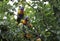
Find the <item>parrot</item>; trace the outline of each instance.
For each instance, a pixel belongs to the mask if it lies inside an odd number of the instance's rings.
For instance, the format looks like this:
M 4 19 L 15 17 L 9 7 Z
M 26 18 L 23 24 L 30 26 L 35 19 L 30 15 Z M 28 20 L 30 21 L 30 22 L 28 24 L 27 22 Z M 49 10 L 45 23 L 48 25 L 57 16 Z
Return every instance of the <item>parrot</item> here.
M 24 7 L 20 7 L 22 6 L 18 7 L 21 9 L 18 10 L 18 14 L 17 19 L 18 25 L 20 22 L 22 18 L 23 20 L 24 14 Z
M 28 24 L 29 18 L 27 17 L 26 16 L 24 20 L 22 20 L 20 21 L 24 24 L 22 25 L 27 25 Z

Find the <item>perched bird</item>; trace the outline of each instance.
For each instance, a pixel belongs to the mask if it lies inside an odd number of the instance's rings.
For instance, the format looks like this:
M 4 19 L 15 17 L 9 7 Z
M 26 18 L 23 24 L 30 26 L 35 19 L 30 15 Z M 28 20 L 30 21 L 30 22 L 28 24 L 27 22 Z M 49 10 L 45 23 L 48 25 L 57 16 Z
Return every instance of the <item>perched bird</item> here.
M 18 7 L 21 9 L 18 10 L 18 14 L 24 14 L 24 7 L 20 7 L 22 6 Z
M 27 23 L 27 21 L 26 20 L 22 20 L 20 21 L 24 24 L 22 25 L 26 25 Z
M 24 14 L 24 7 L 20 7 L 20 8 L 18 11 L 17 21 L 19 25 L 20 22 L 22 18 L 23 20 Z
M 23 23 L 23 25 L 27 25 L 29 20 L 28 17 L 24 17 L 26 18 L 25 19 L 20 21 Z

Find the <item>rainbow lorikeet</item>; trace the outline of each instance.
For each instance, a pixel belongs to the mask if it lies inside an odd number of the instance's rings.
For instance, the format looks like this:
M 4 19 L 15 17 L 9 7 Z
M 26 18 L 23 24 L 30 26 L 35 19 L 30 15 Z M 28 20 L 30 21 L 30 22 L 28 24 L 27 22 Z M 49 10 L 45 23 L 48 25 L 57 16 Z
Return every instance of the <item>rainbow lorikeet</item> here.
M 27 25 L 29 20 L 30 19 L 26 16 L 24 20 L 22 20 L 20 21 L 24 24 L 22 25 Z
M 24 16 L 24 7 L 20 7 L 20 9 L 18 11 L 17 21 L 18 23 L 19 24 L 21 20 Z

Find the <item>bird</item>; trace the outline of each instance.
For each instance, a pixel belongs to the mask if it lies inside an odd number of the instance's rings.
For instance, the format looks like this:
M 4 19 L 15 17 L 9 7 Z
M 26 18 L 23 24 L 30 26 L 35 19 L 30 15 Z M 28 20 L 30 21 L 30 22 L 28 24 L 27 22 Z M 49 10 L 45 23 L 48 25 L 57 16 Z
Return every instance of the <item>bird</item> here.
M 30 19 L 26 16 L 24 20 L 22 20 L 20 21 L 24 24 L 22 25 L 27 25 L 29 20 Z
M 22 18 L 23 20 L 24 14 L 24 7 L 20 6 L 18 10 L 18 14 L 17 19 L 18 25 L 20 22 Z

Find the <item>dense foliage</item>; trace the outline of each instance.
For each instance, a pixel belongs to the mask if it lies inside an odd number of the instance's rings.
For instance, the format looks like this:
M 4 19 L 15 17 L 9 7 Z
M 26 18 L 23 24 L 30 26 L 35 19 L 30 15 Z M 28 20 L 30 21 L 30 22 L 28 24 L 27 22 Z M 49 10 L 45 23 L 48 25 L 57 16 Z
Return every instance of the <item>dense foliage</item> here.
M 33 0 L 29 1 L 23 0 L 19 0 L 16 2 L 13 0 L 8 1 L 10 0 L 0 0 L 0 41 L 60 41 L 60 0 Z M 24 25 L 21 23 L 17 25 L 17 21 L 15 20 L 17 20 L 15 16 L 17 16 L 17 12 L 16 14 L 14 13 L 18 11 L 15 9 L 19 7 L 19 5 L 23 5 L 24 9 L 24 18 L 23 19 L 27 16 L 29 16 L 29 23 L 33 24 L 32 25 L 32 26 L 30 29 L 28 26 Z M 10 5 L 9 2 L 12 2 Z M 27 32 L 27 36 L 26 34 Z M 39 40 L 40 39 L 42 40 Z

